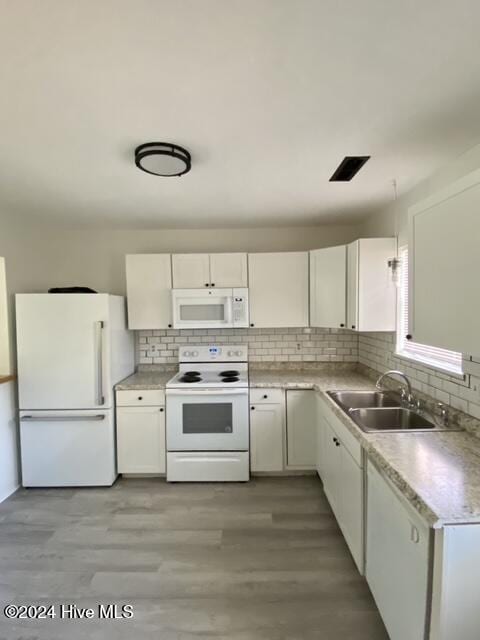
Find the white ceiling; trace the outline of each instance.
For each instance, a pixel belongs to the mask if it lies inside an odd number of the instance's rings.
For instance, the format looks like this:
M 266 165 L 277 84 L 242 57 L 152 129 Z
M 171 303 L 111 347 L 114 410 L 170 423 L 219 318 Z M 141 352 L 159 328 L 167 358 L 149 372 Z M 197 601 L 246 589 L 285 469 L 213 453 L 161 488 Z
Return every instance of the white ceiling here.
M 480 37 L 480 2 L 471 0 L 172 0 L 0 0 L 0 79 L 1 97 L 0 209 L 59 224 L 128 227 L 200 227 L 351 222 L 390 201 L 395 177 L 401 194 L 480 138 Z M 181 178 L 158 178 L 139 171 L 133 163 L 133 148 L 142 142 L 173 141 L 192 151 L 193 171 Z M 372 158 L 351 183 L 332 184 L 327 181 L 343 156 L 371 154 Z

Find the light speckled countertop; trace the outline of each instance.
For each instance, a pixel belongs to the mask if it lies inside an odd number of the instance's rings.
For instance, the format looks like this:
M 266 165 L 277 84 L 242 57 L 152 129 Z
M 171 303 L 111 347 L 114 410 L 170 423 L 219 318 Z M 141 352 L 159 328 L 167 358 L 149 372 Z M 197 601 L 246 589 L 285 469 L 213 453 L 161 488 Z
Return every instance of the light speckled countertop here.
M 372 460 L 394 484 L 431 527 L 438 528 L 450 524 L 480 523 L 480 439 L 468 433 L 456 431 L 446 432 L 365 433 L 323 392 L 322 399 L 360 443 Z M 354 371 L 325 369 L 320 371 L 299 369 L 281 370 L 250 368 L 250 388 L 313 389 L 320 392 L 335 389 L 370 389 L 374 386 L 370 378 Z M 154 371 L 150 372 L 140 371 L 116 385 L 117 389 L 163 389 L 174 372 Z
M 150 372 L 144 371 L 138 371 L 115 385 L 115 390 L 164 390 L 167 382 L 175 373 L 175 371 L 154 371 Z

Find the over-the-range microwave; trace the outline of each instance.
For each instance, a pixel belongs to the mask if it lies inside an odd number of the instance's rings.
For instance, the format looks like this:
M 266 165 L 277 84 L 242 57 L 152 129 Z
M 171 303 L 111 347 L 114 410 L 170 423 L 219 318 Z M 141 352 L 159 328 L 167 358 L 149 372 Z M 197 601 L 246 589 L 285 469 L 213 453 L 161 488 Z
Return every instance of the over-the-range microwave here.
M 241 328 L 249 326 L 248 298 L 248 288 L 221 288 L 217 289 L 172 289 L 173 327 L 179 329 L 193 329 Z

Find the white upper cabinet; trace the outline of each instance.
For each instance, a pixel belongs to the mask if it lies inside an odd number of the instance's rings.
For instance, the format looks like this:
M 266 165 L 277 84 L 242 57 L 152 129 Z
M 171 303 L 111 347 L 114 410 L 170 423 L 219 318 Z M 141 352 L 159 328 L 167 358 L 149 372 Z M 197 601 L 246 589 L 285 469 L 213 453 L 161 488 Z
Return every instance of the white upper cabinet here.
M 172 278 L 171 269 L 171 254 L 135 254 L 126 256 L 126 271 L 128 314 L 128 328 L 140 330 L 145 329 L 162 329 L 170 327 L 172 322 L 171 313 L 172 309 L 171 298 Z
M 346 245 L 315 250 L 310 252 L 310 325 L 314 327 L 344 328 L 346 323 Z
M 217 254 L 210 254 L 210 278 L 212 286 L 221 287 L 233 287 L 237 288 L 248 287 L 247 253 L 219 253 Z
M 395 331 L 396 325 L 396 288 L 391 279 L 388 260 L 395 256 L 397 251 L 395 238 L 370 238 L 358 240 L 348 245 L 347 252 L 347 328 L 359 331 Z
M 480 169 L 452 184 L 448 187 L 413 207 L 409 210 L 410 218 L 409 260 L 410 311 L 409 328 L 415 342 L 448 349 L 475 356 L 480 355 L 480 333 L 479 328 L 480 308 L 479 261 L 478 254 L 480 234 Z
M 173 284 L 173 288 L 197 288 L 210 286 L 210 262 L 208 254 L 172 254 Z
M 222 288 L 248 287 L 247 258 L 246 253 L 220 253 L 218 254 L 176 254 L 172 255 L 173 275 L 173 288 L 189 288 L 212 287 Z
M 281 253 L 255 253 L 248 256 L 250 314 L 251 326 L 272 328 L 277 327 L 308 327 L 309 315 L 309 269 L 308 252 L 283 252 Z

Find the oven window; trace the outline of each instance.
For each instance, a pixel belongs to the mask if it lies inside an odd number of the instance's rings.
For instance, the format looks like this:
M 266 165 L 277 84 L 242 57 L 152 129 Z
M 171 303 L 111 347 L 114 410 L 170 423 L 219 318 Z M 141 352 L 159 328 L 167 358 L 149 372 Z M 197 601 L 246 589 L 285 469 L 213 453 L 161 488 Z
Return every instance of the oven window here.
M 194 304 L 180 304 L 180 319 L 184 321 L 224 321 L 225 317 L 225 304 L 210 304 L 206 305 Z
M 191 403 L 183 403 L 183 434 L 217 434 L 232 433 L 233 428 L 232 417 L 232 403 L 213 403 L 209 404 Z

